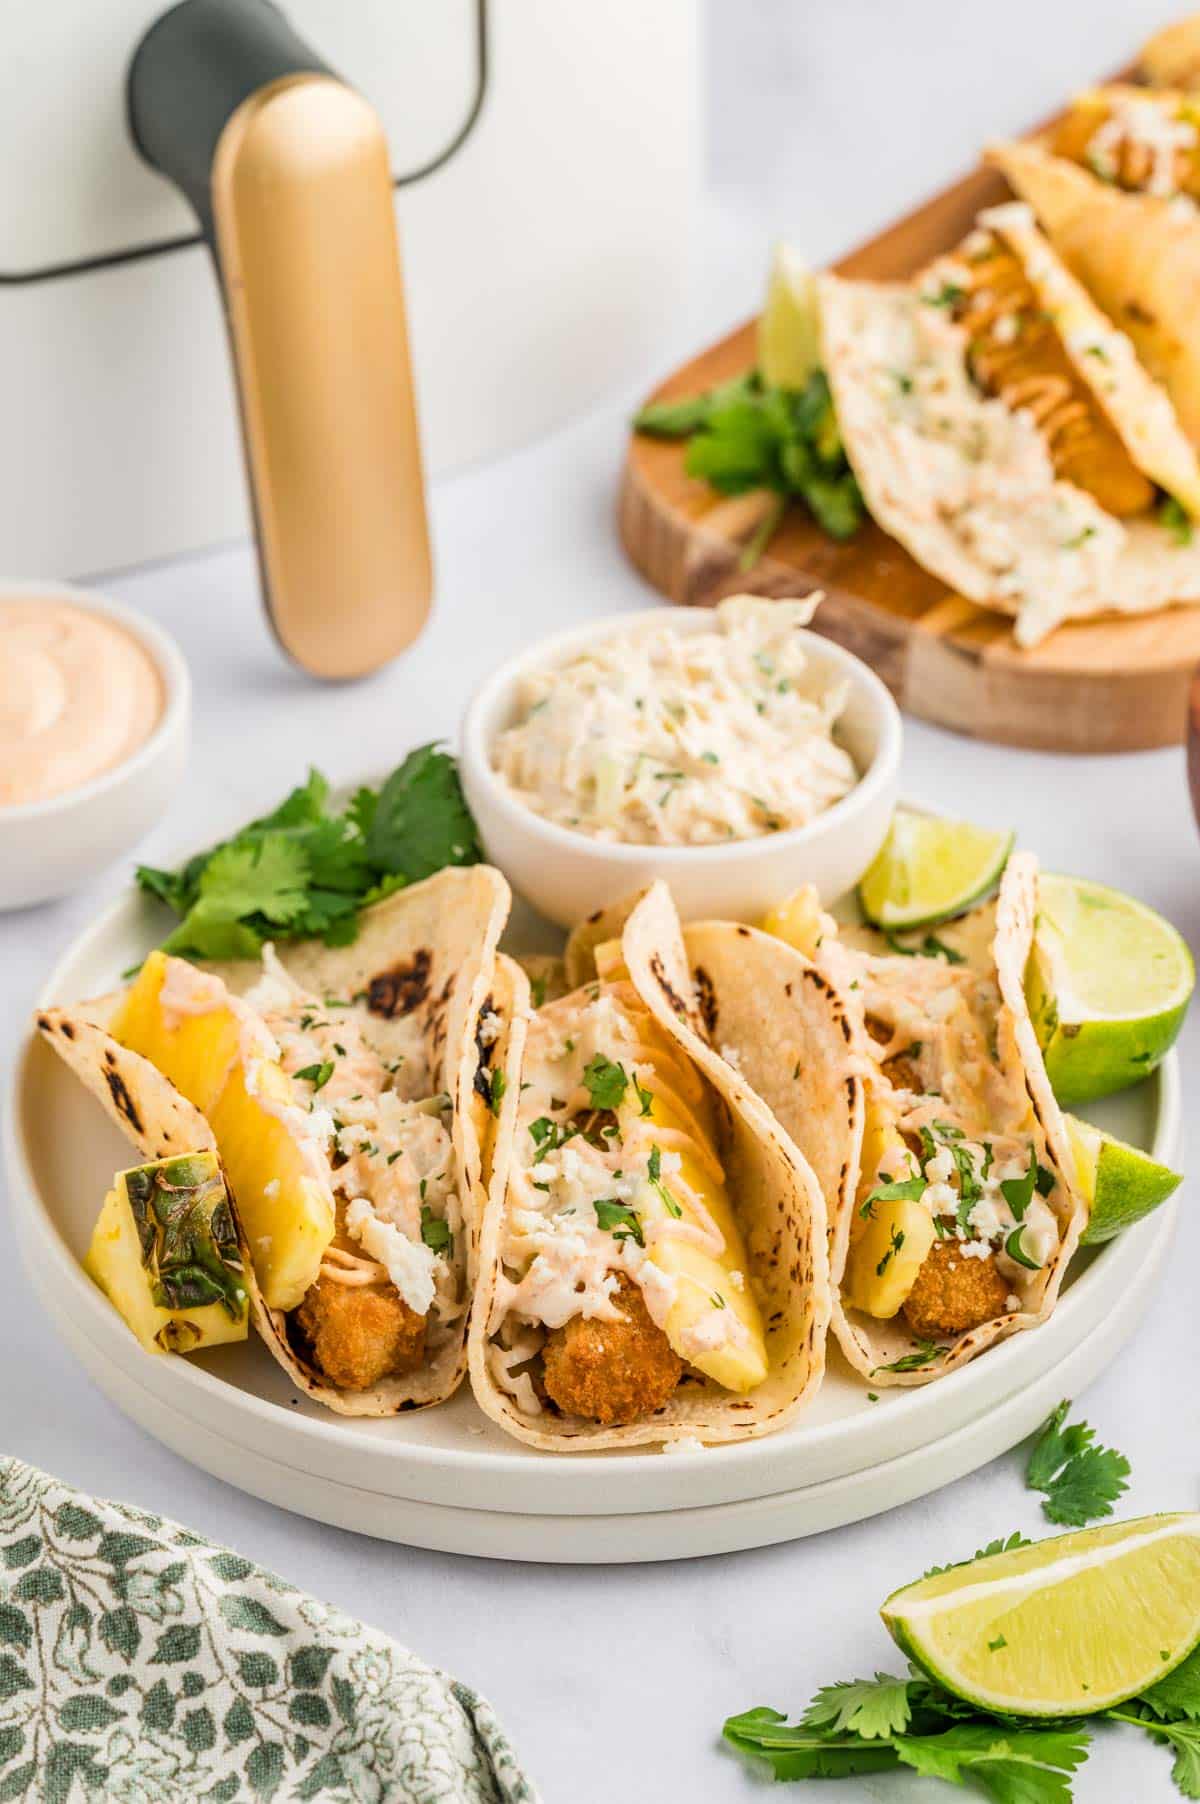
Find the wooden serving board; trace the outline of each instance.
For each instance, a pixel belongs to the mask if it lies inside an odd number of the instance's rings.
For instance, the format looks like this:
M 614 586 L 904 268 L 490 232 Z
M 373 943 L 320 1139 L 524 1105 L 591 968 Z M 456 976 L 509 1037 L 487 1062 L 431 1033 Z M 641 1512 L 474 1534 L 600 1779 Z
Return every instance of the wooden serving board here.
M 739 570 L 739 557 L 774 500 L 759 493 L 727 499 L 684 472 L 684 444 L 633 435 L 622 480 L 618 525 L 627 554 L 651 583 L 673 601 L 702 606 L 743 590 L 774 596 L 805 595 L 816 586 L 826 591 L 814 627 L 868 661 L 908 712 L 982 739 L 1054 751 L 1119 752 L 1178 744 L 1185 739 L 1190 678 L 1200 659 L 1200 607 L 1064 625 L 1034 649 L 1022 650 L 1013 641 L 1010 617 L 968 603 L 921 567 L 870 520 L 850 542 L 838 545 L 818 528 L 800 503 L 793 504 L 752 573 Z M 981 208 L 1012 197 L 998 172 L 981 167 L 833 266 L 840 274 L 877 280 L 904 279 L 962 239 Z M 695 394 L 750 369 L 756 361 L 755 323 L 751 321 L 671 375 L 649 398 L 659 401 Z

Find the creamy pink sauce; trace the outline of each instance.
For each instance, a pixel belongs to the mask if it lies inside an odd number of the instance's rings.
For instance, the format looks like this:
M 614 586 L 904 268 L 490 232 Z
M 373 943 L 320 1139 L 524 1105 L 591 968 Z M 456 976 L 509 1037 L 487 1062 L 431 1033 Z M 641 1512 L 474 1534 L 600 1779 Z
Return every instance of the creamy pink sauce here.
M 116 622 L 53 598 L 0 601 L 0 807 L 42 801 L 79 787 L 126 761 L 149 737 L 161 718 L 164 704 L 163 685 L 156 665 L 137 639 Z

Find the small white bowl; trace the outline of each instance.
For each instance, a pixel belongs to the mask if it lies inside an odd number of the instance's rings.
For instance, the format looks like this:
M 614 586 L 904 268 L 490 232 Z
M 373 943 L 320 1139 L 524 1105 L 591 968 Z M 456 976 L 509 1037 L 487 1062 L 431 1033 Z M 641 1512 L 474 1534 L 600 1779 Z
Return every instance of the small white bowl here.
M 167 634 L 130 608 L 85 590 L 57 583 L 0 584 L 0 601 L 35 600 L 60 601 L 116 623 L 138 641 L 153 660 L 163 684 L 163 711 L 152 733 L 127 759 L 85 784 L 41 801 L 0 807 L 0 913 L 58 897 L 78 887 L 134 845 L 162 815 L 181 781 L 187 756 L 190 715 L 190 678 L 183 656 Z
M 846 706 L 835 733 L 862 773 L 854 789 L 808 824 L 749 839 L 694 847 L 632 845 L 599 841 L 543 819 L 515 797 L 491 765 L 495 736 L 516 719 L 518 683 L 530 670 L 560 665 L 602 639 L 666 626 L 680 634 L 714 630 L 711 610 L 672 606 L 612 616 L 538 642 L 498 668 L 477 690 L 463 719 L 461 777 L 488 856 L 542 915 L 566 928 L 660 876 L 667 880 L 684 920 L 717 917 L 754 921 L 791 890 L 810 881 L 826 904 L 856 884 L 884 841 L 897 796 L 902 731 L 899 712 L 885 685 L 860 659 L 813 631 L 800 631 L 805 654 L 830 682 L 845 681 L 850 686 Z

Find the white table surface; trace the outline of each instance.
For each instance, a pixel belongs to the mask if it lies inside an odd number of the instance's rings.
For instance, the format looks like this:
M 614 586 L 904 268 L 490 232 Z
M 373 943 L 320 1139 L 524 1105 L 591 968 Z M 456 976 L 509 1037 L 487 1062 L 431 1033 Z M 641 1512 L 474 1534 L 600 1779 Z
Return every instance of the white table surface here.
M 758 1783 L 717 1745 L 724 1715 L 758 1703 L 798 1709 L 818 1684 L 899 1664 L 873 1614 L 884 1594 L 934 1561 L 964 1556 L 995 1534 L 1045 1527 L 1016 1453 L 924 1501 L 856 1527 L 790 1546 L 672 1566 L 581 1569 L 512 1566 L 406 1550 L 335 1531 L 267 1506 L 195 1471 L 129 1424 L 89 1386 L 41 1316 L 12 1257 L 0 1263 L 0 1446 L 89 1489 L 174 1515 L 383 1628 L 491 1696 L 550 1804 L 752 1798 Z M 1074 81 L 1115 65 L 1173 8 L 1145 0 L 1011 0 L 993 9 L 941 0 L 758 0 L 754 9 L 709 1 L 709 200 L 691 311 L 664 352 L 664 369 L 753 308 L 769 240 L 784 232 L 819 258 L 845 247 L 968 161 L 978 141 L 1044 115 Z M 432 499 L 439 575 L 436 620 L 403 662 L 356 688 L 320 688 L 283 665 L 259 615 L 252 560 L 245 547 L 106 580 L 105 588 L 171 628 L 190 661 L 197 693 L 189 776 L 168 817 L 140 850 L 152 862 L 199 843 L 273 801 L 315 761 L 335 780 L 391 766 L 415 742 L 453 732 L 468 689 L 513 646 L 576 619 L 654 600 L 623 560 L 612 526 L 623 418 L 653 371 L 642 371 L 600 411 L 547 441 L 441 485 Z M 1196 942 L 1200 929 L 1200 853 L 1179 750 L 1087 761 L 990 748 L 909 721 L 903 772 L 907 788 L 977 821 L 1011 824 L 1050 867 L 1095 876 L 1142 895 Z M 1086 1394 L 1086 1416 L 1133 1461 L 1128 1514 L 1200 1504 L 1195 1302 L 1200 1240 L 1188 1186 L 1175 1262 L 1152 1314 L 1121 1362 Z M 73 900 L 0 919 L 0 1065 L 6 1068 L 36 987 L 63 947 L 128 878 L 118 867 Z M 1076 1785 L 1081 1800 L 1173 1798 L 1165 1758 L 1124 1730 L 1108 1733 Z M 950 1797 L 921 1781 L 886 1777 L 808 1787 L 813 1799 Z M 1182 1040 L 1188 1113 L 1200 1098 L 1200 1016 Z

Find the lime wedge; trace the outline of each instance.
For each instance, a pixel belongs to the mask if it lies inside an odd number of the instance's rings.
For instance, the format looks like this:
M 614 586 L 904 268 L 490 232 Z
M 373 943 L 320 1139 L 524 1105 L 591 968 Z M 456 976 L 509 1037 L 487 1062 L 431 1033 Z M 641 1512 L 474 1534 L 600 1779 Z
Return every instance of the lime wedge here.
M 1014 842 L 1013 833 L 980 828 L 967 823 L 897 809 L 886 841 L 859 884 L 859 902 L 868 921 L 891 932 L 931 926 L 962 913 L 984 899 L 999 881 Z
M 780 244 L 775 250 L 764 309 L 758 327 L 758 365 L 764 384 L 796 390 L 803 389 L 821 361 L 815 277 L 805 262 L 793 248 Z
M 884 1603 L 880 1615 L 898 1645 L 948 1691 L 988 1710 L 1037 1717 L 1065 1717 L 1096 1712 L 1140 1693 L 1181 1663 L 1200 1639 L 1200 1515 L 1180 1514 L 1152 1516 L 1078 1531 L 958 1566 L 898 1590 Z
M 1034 951 L 1025 974 L 1027 997 L 1052 1086 L 1061 1105 L 1068 1106 L 1095 1099 L 1138 1081 L 1159 1065 L 1180 1031 L 1195 981 L 1193 961 L 1184 939 L 1167 921 L 1146 906 L 1101 884 L 1043 873 L 1039 886 L 1039 912 Z
M 1078 1176 L 1091 1212 L 1082 1240 L 1083 1245 L 1104 1242 L 1156 1209 L 1172 1195 L 1182 1181 L 1181 1175 L 1152 1159 L 1148 1154 L 1121 1141 L 1073 1115 L 1064 1116 L 1076 1160 Z

